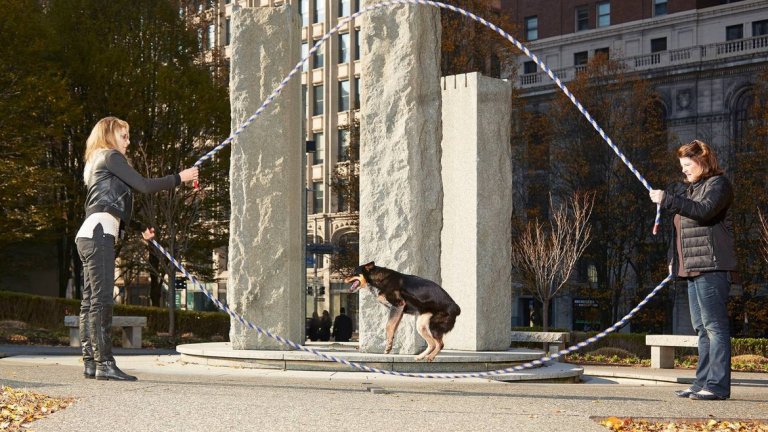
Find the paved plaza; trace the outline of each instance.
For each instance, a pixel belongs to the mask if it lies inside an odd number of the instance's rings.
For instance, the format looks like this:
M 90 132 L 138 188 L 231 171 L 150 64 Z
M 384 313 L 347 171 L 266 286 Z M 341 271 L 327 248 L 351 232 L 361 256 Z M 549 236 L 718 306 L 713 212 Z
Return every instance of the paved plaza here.
M 31 425 L 36 432 L 72 430 L 153 431 L 294 431 L 301 430 L 324 431 L 369 430 L 384 431 L 463 431 L 496 430 L 529 431 L 606 431 L 593 420 L 600 417 L 768 419 L 768 374 L 735 373 L 732 400 L 720 402 L 694 401 L 675 397 L 673 391 L 686 385 L 674 382 L 689 380 L 694 372 L 686 370 L 652 370 L 648 368 L 587 367 L 581 384 L 505 383 L 482 379 L 442 380 L 393 377 L 356 372 L 311 372 L 231 368 L 184 364 L 173 351 L 135 350 L 117 350 L 118 365 L 127 372 L 138 376 L 141 381 L 130 383 L 82 379 L 80 359 L 67 348 L 55 349 L 0 346 L 7 357 L 0 359 L 0 384 L 56 396 L 74 397 L 77 401 L 71 406 Z

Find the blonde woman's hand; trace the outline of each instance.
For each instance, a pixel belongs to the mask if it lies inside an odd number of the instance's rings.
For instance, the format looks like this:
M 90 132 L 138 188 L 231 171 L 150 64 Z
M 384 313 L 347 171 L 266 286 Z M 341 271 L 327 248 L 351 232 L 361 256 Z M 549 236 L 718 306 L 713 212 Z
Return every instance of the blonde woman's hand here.
M 179 174 L 182 182 L 187 182 L 197 180 L 199 175 L 199 171 L 198 167 L 194 167 L 183 170 Z
M 149 227 L 144 231 L 142 232 L 142 236 L 145 241 L 149 241 L 153 239 L 155 235 L 155 231 L 153 227 Z

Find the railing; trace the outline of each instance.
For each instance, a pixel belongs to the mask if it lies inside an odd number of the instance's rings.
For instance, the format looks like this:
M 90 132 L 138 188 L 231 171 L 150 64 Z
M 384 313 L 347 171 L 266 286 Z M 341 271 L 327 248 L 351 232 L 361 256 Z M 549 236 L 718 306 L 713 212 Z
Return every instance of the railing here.
M 616 59 L 624 64 L 627 71 L 640 70 L 682 65 L 703 61 L 707 61 L 758 53 L 768 53 L 768 35 L 751 38 L 679 49 L 623 58 Z M 519 76 L 520 87 L 527 88 L 550 85 L 552 83 L 543 71 L 530 74 L 523 74 Z M 582 65 L 554 70 L 554 72 L 562 81 L 570 81 L 580 72 L 584 70 L 585 66 Z

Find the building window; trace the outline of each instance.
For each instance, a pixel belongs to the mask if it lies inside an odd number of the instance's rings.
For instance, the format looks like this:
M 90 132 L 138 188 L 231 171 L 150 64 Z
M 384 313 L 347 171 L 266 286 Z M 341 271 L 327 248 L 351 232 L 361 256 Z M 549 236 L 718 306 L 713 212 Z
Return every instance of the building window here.
M 349 179 L 343 179 L 340 183 L 337 193 L 337 211 L 340 212 L 348 211 L 347 207 L 348 207 L 346 198 L 345 189 L 349 187 Z
M 225 23 L 225 46 L 229 46 L 231 42 L 231 20 L 230 18 L 226 18 Z
M 313 23 L 320 23 L 324 22 L 325 18 L 325 10 L 324 6 L 325 2 L 324 0 L 315 0 L 314 3 L 315 8 L 314 9 Z
M 216 45 L 215 43 L 216 41 L 216 29 L 214 24 L 212 24 L 208 26 L 208 49 L 214 49 Z
M 737 25 L 726 26 L 726 41 L 738 40 L 743 38 L 743 27 L 742 23 Z
M 312 209 L 314 214 L 323 213 L 323 206 L 324 184 L 321 182 L 313 182 L 313 205 Z
M 341 63 L 348 63 L 350 59 L 350 37 L 349 33 L 339 34 L 339 56 L 338 61 L 341 65 Z
M 202 28 L 198 28 L 196 32 L 197 40 L 197 45 L 198 49 L 202 51 L 203 47 L 203 44 L 204 32 Z
M 299 0 L 299 8 L 302 21 L 302 26 L 308 26 L 309 24 L 309 0 Z
M 537 16 L 533 16 L 525 18 L 525 31 L 526 39 L 529 41 L 538 40 L 538 20 Z
M 315 151 L 313 161 L 314 164 L 320 164 L 324 162 L 325 158 L 325 150 L 324 137 L 323 133 L 314 133 Z
M 317 85 L 313 87 L 313 116 L 322 115 L 324 111 L 323 109 L 324 85 Z
M 360 33 L 359 31 L 355 31 L 353 36 L 354 42 L 353 59 L 355 60 L 359 60 L 360 58 Z
M 302 84 L 302 92 L 301 107 L 303 119 L 306 121 L 305 117 L 307 116 L 307 100 L 308 88 L 306 84 Z M 303 133 L 302 136 L 305 137 L 305 133 Z
M 339 17 L 342 17 L 351 15 L 351 1 L 353 0 L 339 0 Z
M 350 110 L 350 84 L 349 80 L 339 81 L 339 87 L 338 85 L 339 93 L 338 110 L 339 112 L 346 111 Z
M 308 43 L 302 43 L 301 48 L 301 55 L 302 59 L 306 59 L 308 55 L 309 50 Z M 308 71 L 309 69 L 309 61 L 307 58 L 307 60 L 303 62 L 302 69 L 304 71 Z
M 321 44 L 315 52 L 313 60 L 313 69 L 322 68 L 324 65 L 324 44 Z M 316 43 L 316 41 L 313 42 Z
M 587 65 L 588 61 L 588 52 L 586 51 L 582 51 L 584 52 L 580 52 L 574 53 L 574 66 L 583 66 Z
M 597 27 L 606 27 L 610 25 L 610 2 L 602 2 L 597 4 Z
M 340 162 L 349 161 L 349 156 L 350 134 L 348 129 L 338 129 L 338 161 Z
M 656 16 L 660 16 L 668 14 L 667 9 L 667 5 L 668 1 L 666 0 L 654 0 L 654 11 L 653 15 Z
M 523 65 L 523 70 L 524 74 L 529 74 L 536 73 L 537 71 L 537 64 L 533 61 L 526 61 Z
M 575 19 L 576 21 L 575 28 L 576 32 L 590 29 L 589 28 L 589 14 L 587 6 L 580 6 L 575 9 Z
M 354 80 L 354 109 L 360 109 L 360 89 L 359 85 L 360 81 L 359 77 Z
M 732 127 L 736 153 L 748 153 L 754 151 L 753 147 L 750 140 L 745 139 L 745 131 L 749 129 L 750 123 L 754 122 L 754 114 L 749 111 L 754 102 L 754 94 L 749 90 L 742 93 L 737 99 L 732 111 Z
M 605 59 L 609 59 L 609 47 L 604 47 L 606 48 L 599 48 L 594 50 L 594 55 L 597 56 L 599 55 L 604 56 Z
M 667 50 L 667 39 L 668 38 L 665 37 L 661 38 L 651 39 L 651 53 L 655 53 L 665 51 Z
M 752 23 L 752 37 L 762 36 L 768 34 L 768 20 L 762 20 L 760 21 L 756 21 Z

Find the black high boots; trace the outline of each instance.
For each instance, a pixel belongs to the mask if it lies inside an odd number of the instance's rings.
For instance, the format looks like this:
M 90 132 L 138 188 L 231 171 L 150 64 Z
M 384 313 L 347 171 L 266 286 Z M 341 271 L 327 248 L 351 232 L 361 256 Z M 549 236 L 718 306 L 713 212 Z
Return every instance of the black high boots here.
M 86 379 L 91 379 L 95 378 L 96 372 L 96 362 L 92 359 L 88 360 L 84 359 L 84 370 L 83 374 Z
M 88 321 L 88 313 L 81 312 L 79 319 L 79 327 L 80 339 L 83 357 L 84 369 L 83 375 L 87 379 L 92 379 L 95 377 L 96 365 L 94 358 L 93 346 L 91 342 Z
M 92 304 L 89 316 L 89 327 L 94 343 L 93 347 L 94 357 L 96 364 L 95 379 L 100 380 L 138 381 L 136 377 L 126 374 L 117 367 L 112 352 L 112 344 L 111 335 L 112 319 L 113 311 L 110 303 L 105 306 L 100 308 L 95 308 Z
M 108 380 L 131 381 L 137 381 L 137 377 L 129 375 L 120 370 L 116 365 L 114 359 L 109 361 L 105 361 L 97 364 L 95 376 L 96 380 Z

